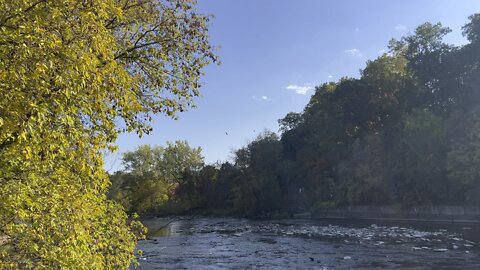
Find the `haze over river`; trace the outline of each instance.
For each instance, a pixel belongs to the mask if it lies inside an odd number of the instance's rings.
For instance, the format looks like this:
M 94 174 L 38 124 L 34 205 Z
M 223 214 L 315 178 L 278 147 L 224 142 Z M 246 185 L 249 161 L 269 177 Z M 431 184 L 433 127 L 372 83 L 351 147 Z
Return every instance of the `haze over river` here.
M 139 242 L 138 248 L 143 250 L 139 269 L 376 269 L 480 269 L 480 226 L 468 224 L 442 224 L 368 221 L 302 220 L 256 220 L 225 218 L 162 218 L 143 221 L 149 228 L 149 239 Z

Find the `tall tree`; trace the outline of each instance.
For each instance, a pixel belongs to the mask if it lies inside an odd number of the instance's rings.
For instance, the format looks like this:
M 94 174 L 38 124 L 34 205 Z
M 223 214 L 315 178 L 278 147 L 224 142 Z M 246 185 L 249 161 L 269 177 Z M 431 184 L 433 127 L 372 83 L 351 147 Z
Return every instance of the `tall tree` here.
M 196 173 L 202 168 L 204 163 L 200 147 L 196 148 L 190 147 L 186 141 L 177 141 L 173 143 L 167 142 L 167 147 L 143 145 L 133 151 L 124 153 L 123 162 L 126 172 L 114 174 L 111 178 L 114 185 L 110 192 L 111 198 L 121 202 L 130 211 L 142 213 L 155 211 L 170 199 L 173 199 L 174 191 L 180 186 L 193 179 L 191 173 Z
M 208 17 L 197 12 L 194 0 L 116 0 L 94 1 L 62 0 L 27 0 L 23 1 L 0 1 L 0 195 L 0 234 L 7 239 L 0 244 L 0 268 L 81 269 L 108 269 L 127 268 L 134 259 L 134 250 L 137 237 L 121 207 L 105 198 L 109 180 L 103 169 L 101 149 L 115 148 L 114 143 L 119 132 L 126 130 L 142 134 L 150 130 L 151 113 L 163 113 L 172 117 L 189 106 L 199 90 L 199 80 L 204 66 L 215 60 L 208 37 Z

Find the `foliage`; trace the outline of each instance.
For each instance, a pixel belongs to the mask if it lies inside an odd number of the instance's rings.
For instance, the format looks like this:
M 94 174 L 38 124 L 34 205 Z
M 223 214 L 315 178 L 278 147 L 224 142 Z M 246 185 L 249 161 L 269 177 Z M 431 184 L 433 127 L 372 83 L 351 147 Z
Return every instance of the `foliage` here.
M 110 177 L 113 184 L 109 194 L 111 198 L 121 202 L 127 211 L 142 213 L 156 211 L 172 197 L 180 186 L 189 184 L 190 178 L 188 172 L 198 172 L 203 165 L 203 158 L 201 155 L 201 148 L 193 148 L 185 141 L 177 141 L 173 143 L 167 142 L 167 147 L 156 146 L 152 147 L 148 145 L 139 146 L 135 151 L 123 153 L 123 163 L 125 168 L 125 172 L 118 172 Z
M 164 113 L 171 116 L 191 105 L 192 98 L 198 94 L 199 80 L 203 67 L 216 59 L 208 42 L 207 17 L 194 11 L 195 1 L 183 0 L 108 0 L 104 1 L 44 0 L 26 0 L 22 1 L 0 1 L 0 142 L 0 234 L 9 237 L 0 247 L 0 269 L 108 269 L 127 268 L 133 260 L 136 240 L 142 233 L 138 222 L 129 220 L 121 207 L 105 197 L 110 182 L 103 168 L 101 151 L 106 148 L 113 149 L 118 133 L 125 130 L 135 131 L 140 135 L 149 131 L 150 113 Z
M 390 52 L 368 61 L 359 78 L 343 78 L 338 81 L 320 84 L 301 113 L 291 112 L 278 121 L 281 134 L 265 132 L 248 144 L 234 152 L 234 163 L 226 162 L 217 167 L 208 166 L 196 173 L 189 174 L 189 180 L 176 199 L 188 205 L 188 209 L 206 213 L 261 217 L 274 217 L 306 212 L 316 213 L 340 206 L 353 205 L 393 205 L 406 208 L 442 204 L 479 205 L 480 177 L 480 106 L 480 68 L 480 14 L 473 14 L 462 30 L 470 43 L 460 46 L 444 43 L 443 38 L 451 30 L 439 24 L 426 23 L 417 27 L 413 34 L 390 42 Z

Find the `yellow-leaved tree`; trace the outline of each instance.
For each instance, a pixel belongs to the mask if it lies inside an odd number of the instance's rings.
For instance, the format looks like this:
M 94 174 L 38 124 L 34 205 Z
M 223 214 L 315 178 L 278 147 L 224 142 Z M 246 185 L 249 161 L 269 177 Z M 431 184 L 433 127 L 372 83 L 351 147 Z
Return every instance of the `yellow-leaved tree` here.
M 208 35 L 208 16 L 197 13 L 194 0 L 0 0 L 0 269 L 125 269 L 135 261 L 134 249 L 137 240 L 143 233 L 139 223 L 130 220 L 120 206 L 105 197 L 110 182 L 103 168 L 102 150 L 115 148 L 115 140 L 121 131 L 134 131 L 141 135 L 150 130 L 151 113 L 161 113 L 174 117 L 176 113 L 190 106 L 193 98 L 198 95 L 199 82 L 204 66 L 216 61 Z

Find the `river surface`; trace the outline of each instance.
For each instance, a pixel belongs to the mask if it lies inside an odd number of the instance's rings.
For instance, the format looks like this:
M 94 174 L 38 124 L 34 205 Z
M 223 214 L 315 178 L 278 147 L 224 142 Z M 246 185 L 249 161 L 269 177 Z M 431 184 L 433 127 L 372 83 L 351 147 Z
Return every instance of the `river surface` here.
M 480 269 L 480 225 L 461 225 L 422 223 L 398 223 L 321 220 L 281 220 L 259 221 L 244 219 L 222 218 L 167 218 L 147 220 L 143 222 L 149 227 L 149 239 L 139 242 L 138 248 L 144 252 L 140 260 L 139 269 Z

